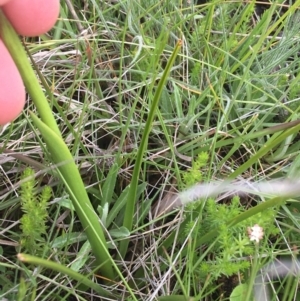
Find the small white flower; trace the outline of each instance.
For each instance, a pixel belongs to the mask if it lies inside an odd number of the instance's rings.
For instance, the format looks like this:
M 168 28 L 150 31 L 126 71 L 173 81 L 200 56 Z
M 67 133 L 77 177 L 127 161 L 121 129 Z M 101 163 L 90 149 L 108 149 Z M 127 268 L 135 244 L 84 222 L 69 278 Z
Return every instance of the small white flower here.
M 257 244 L 261 239 L 262 239 L 264 234 L 263 230 L 262 226 L 261 228 L 258 224 L 256 224 L 252 227 L 248 227 L 247 232 L 250 239 L 250 241 L 256 241 Z

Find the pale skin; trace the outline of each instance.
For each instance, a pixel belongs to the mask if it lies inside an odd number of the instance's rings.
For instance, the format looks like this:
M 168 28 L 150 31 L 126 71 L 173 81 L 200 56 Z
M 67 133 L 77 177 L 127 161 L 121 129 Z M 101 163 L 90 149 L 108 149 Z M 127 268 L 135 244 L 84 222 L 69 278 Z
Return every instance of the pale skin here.
M 15 29 L 20 35 L 27 36 L 36 36 L 45 33 L 51 29 L 56 22 L 59 12 L 59 0 L 0 0 L 0 7 Z M 6 124 L 14 120 L 22 111 L 25 103 L 25 89 L 20 75 L 10 55 L 0 38 L 0 125 Z

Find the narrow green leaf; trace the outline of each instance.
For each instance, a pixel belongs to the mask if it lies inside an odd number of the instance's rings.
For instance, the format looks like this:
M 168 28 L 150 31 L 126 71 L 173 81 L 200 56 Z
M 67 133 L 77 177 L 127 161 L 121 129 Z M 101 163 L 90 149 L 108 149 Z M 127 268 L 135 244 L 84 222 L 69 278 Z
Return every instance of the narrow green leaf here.
M 159 82 L 153 98 L 153 102 L 149 112 L 141 142 L 137 155 L 129 191 L 128 195 L 128 199 L 126 207 L 123 225 L 126 228 L 130 231 L 132 230 L 133 218 L 134 210 L 135 206 L 138 183 L 139 176 L 144 154 L 147 146 L 149 134 L 151 129 L 155 114 L 163 89 L 175 60 L 180 49 L 183 41 L 179 40 L 170 58 Z M 124 258 L 128 247 L 129 239 L 124 239 L 120 245 L 120 253 L 122 258 Z
M 73 233 L 68 233 L 61 236 L 56 237 L 53 241 L 51 245 L 52 248 L 57 248 L 61 249 L 66 247 L 69 245 L 83 241 L 87 239 L 86 235 L 82 232 L 71 232 Z
M 102 274 L 109 279 L 114 279 L 114 274 L 112 268 L 112 264 L 113 260 L 109 254 L 105 238 L 102 227 L 101 227 L 97 216 L 91 204 L 77 167 L 69 150 L 63 140 L 53 131 L 32 113 L 31 116 L 35 125 L 40 131 L 53 158 L 53 160 L 57 165 L 61 177 L 67 188 L 77 214 L 86 233 L 96 259 L 97 263 L 101 269 Z
M 130 233 L 127 228 L 126 230 L 123 226 L 118 229 L 113 229 L 109 231 L 110 235 L 115 238 L 124 238 L 129 237 Z
M 114 205 L 109 212 L 106 223 L 107 223 L 107 227 L 109 227 L 115 219 L 119 213 L 126 204 L 128 199 L 128 194 L 130 186 L 127 186 L 122 192 L 118 199 L 115 203 Z M 147 184 L 145 183 L 141 183 L 143 184 L 138 185 L 137 192 L 137 198 L 140 196 L 145 189 Z
M 101 206 L 104 207 L 104 204 L 108 203 L 109 204 L 111 203 L 114 190 L 118 174 L 119 166 L 117 163 L 114 163 L 112 167 L 111 167 L 107 176 L 105 180 L 105 182 L 102 188 L 102 197 Z
M 21 276 L 20 281 L 18 292 L 17 301 L 21 301 L 26 300 L 26 294 L 28 293 L 27 288 L 26 282 L 25 281 L 23 277 L 22 278 Z
M 288 129 L 278 136 L 275 136 L 275 138 L 272 137 L 272 138 L 268 140 L 266 144 L 262 146 L 262 148 L 255 153 L 250 159 L 234 171 L 229 177 L 229 179 L 234 179 L 260 159 L 263 156 L 267 153 L 277 145 L 279 144 L 292 134 L 296 134 L 300 129 L 300 125 L 296 123 L 297 125 Z M 299 123 L 299 120 L 294 121 Z
M 94 290 L 103 296 L 113 296 L 113 294 L 112 294 L 101 287 L 100 285 L 95 283 L 89 279 L 88 280 L 88 276 L 83 275 L 76 272 L 71 269 L 53 261 L 47 260 L 37 257 L 25 254 L 18 254 L 18 258 L 20 261 L 32 264 L 41 266 L 58 272 L 69 276 L 75 280 L 78 281 L 79 285 L 82 284 L 85 286 Z
M 157 298 L 158 301 L 193 301 L 196 299 L 192 297 L 187 297 L 180 295 L 170 295 L 168 296 L 162 296 Z
M 85 264 L 86 262 L 90 257 L 91 246 L 88 240 L 82 246 L 77 254 L 76 253 L 76 258 L 72 264 L 70 268 L 74 271 L 78 272 Z

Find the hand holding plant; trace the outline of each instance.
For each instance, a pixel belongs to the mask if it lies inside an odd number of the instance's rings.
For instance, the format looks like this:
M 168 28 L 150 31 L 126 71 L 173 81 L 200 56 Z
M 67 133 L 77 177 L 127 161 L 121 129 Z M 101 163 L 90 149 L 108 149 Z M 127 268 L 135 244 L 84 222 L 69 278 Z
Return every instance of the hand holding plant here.
M 0 0 L 0 6 L 6 16 L 19 34 L 27 36 L 34 36 L 42 34 L 50 30 L 56 21 L 59 11 L 59 0 Z M 10 122 L 18 116 L 23 108 L 25 103 L 25 89 L 21 77 L 15 64 L 1 39 L 0 42 L 0 121 L 0 125 Z
M 108 252 L 103 231 L 99 223 L 98 218 L 94 211 L 89 199 L 78 169 L 68 148 L 62 139 L 61 134 L 53 114 L 47 98 L 45 96 L 16 33 L 14 28 L 20 33 L 28 35 L 39 34 L 48 30 L 54 23 L 57 17 L 59 10 L 59 0 L 43 1 L 38 0 L 30 1 L 13 0 L 3 6 L 3 10 L 0 10 L 0 36 L 3 42 L 3 48 L 6 56 L 0 58 L 0 65 L 2 60 L 7 69 L 11 70 L 10 79 L 2 84 L 1 77 L 5 77 L 5 69 L 0 71 L 0 89 L 3 100 L 0 96 L 0 124 L 4 124 L 11 121 L 19 114 L 23 107 L 24 103 L 24 89 L 22 80 L 40 116 L 40 120 L 35 114 L 31 113 L 31 116 L 35 125 L 39 130 L 49 148 L 49 152 L 54 162 L 59 165 L 59 169 L 62 181 L 66 184 L 69 193 L 73 201 L 75 209 L 79 217 L 86 232 L 92 248 L 97 257 L 96 259 L 98 266 L 103 266 L 103 274 L 110 279 L 114 278 L 112 268 L 110 263 L 111 258 Z M 16 78 L 19 78 L 19 93 L 13 94 L 11 92 L 12 86 Z M 18 10 L 23 12 L 25 16 L 20 19 L 13 14 Z M 26 24 L 22 27 L 21 19 Z M 40 16 L 45 16 L 45 20 Z M 5 92 L 2 85 L 6 88 Z

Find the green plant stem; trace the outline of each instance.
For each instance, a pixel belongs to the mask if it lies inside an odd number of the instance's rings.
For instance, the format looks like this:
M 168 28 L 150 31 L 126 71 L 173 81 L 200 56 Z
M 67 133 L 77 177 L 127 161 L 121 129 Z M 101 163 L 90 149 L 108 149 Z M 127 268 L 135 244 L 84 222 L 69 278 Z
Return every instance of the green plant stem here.
M 111 297 L 114 295 L 104 289 L 98 284 L 95 283 L 87 278 L 87 276 L 83 275 L 82 275 L 67 267 L 58 263 L 48 260 L 33 256 L 21 253 L 17 255 L 18 259 L 23 262 L 41 266 L 58 272 L 69 276 L 79 282 L 79 285 L 83 285 L 87 287 L 88 288 L 92 289 L 103 296 Z
M 74 207 L 83 227 L 84 228 L 96 259 L 96 261 L 99 266 L 100 270 L 105 277 L 109 279 L 114 279 L 114 274 L 112 268 L 112 264 L 113 260 L 110 255 L 107 246 L 104 233 L 97 216 L 91 204 L 81 177 L 79 171 L 69 150 L 62 138 L 58 136 L 35 115 L 31 112 L 31 116 L 35 125 L 36 125 L 44 139 L 55 163 L 56 162 L 59 173 L 67 188 L 73 203 Z
M 128 194 L 128 201 L 126 206 L 124 220 L 122 225 L 130 231 L 132 230 L 133 219 L 138 183 L 139 176 L 144 154 L 145 150 L 147 146 L 149 134 L 151 130 L 153 121 L 158 103 L 160 99 L 163 89 L 169 74 L 179 51 L 182 43 L 180 39 L 175 47 L 159 82 L 153 98 L 153 102 L 146 123 L 140 146 L 138 151 L 131 182 Z M 120 254 L 123 259 L 128 247 L 129 239 L 123 239 L 120 244 Z
M 1 9 L 0 10 L 0 36 L 14 61 L 19 71 L 24 83 L 26 88 L 40 115 L 43 122 L 54 132 L 59 136 L 62 136 L 54 117 L 50 106 L 37 79 L 28 59 L 25 51 L 20 41 L 19 37 Z
M 251 273 L 250 275 L 248 288 L 246 297 L 245 299 L 246 301 L 251 300 L 251 297 L 253 290 L 252 288 L 255 288 L 255 279 L 257 274 L 258 268 L 259 250 L 259 243 L 256 243 L 255 248 L 255 252 L 253 261 L 252 266 Z

